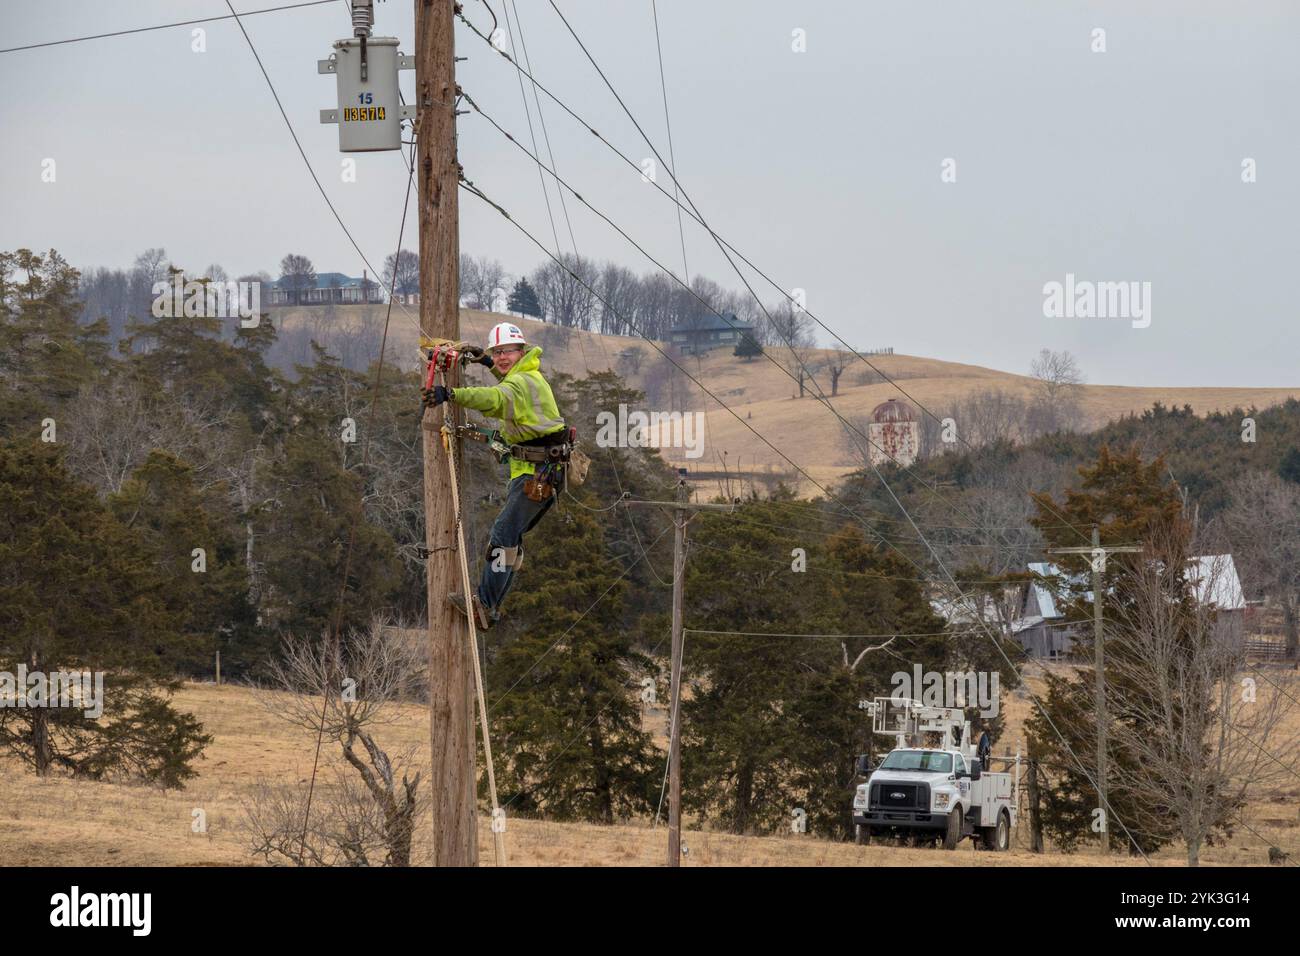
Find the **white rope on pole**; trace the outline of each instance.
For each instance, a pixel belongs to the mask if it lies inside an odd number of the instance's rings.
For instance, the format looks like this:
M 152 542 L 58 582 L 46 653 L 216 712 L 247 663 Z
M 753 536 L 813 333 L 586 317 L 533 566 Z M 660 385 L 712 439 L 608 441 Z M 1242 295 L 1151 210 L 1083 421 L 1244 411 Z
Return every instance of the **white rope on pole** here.
M 493 834 L 496 866 L 506 866 L 506 857 L 503 834 L 505 825 L 504 812 L 499 805 L 496 786 L 481 663 L 478 646 L 474 594 L 470 586 L 470 577 L 464 535 L 464 526 L 459 494 L 456 466 L 454 433 L 448 426 L 448 411 L 445 407 L 441 434 L 447 457 L 461 569 L 463 592 L 473 661 L 476 693 L 492 811 L 491 827 Z M 438 357 L 434 356 L 435 374 Z

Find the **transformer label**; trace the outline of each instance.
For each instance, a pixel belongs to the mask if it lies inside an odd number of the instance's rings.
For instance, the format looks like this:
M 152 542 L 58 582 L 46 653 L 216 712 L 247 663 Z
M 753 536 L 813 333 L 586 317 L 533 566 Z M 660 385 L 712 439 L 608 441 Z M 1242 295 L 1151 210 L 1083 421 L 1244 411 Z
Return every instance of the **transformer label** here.
M 385 117 L 385 107 L 345 107 L 340 111 L 344 122 L 384 121 Z

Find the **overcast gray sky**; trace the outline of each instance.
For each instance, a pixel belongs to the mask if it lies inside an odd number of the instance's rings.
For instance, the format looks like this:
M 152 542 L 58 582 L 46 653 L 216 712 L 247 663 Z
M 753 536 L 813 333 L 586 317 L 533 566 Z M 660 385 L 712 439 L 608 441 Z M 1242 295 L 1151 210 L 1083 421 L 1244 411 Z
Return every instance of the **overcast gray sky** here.
M 808 308 L 857 348 L 877 347 L 1024 372 L 1038 348 L 1070 349 L 1092 383 L 1143 385 L 1296 385 L 1300 380 L 1294 284 L 1300 187 L 1298 4 L 1283 2 L 776 2 L 772 0 L 657 0 L 679 178 L 712 226 L 784 287 L 806 289 Z M 242 35 L 229 19 L 206 25 L 206 52 L 194 52 L 190 26 L 0 55 L 0 248 L 57 248 L 78 267 L 128 267 L 137 251 L 159 245 L 187 269 L 220 262 L 231 274 L 276 268 L 285 252 L 306 253 L 320 270 L 359 274 L 363 267 L 313 186 Z M 318 110 L 334 106 L 334 77 L 317 75 L 316 64 L 351 27 L 340 3 L 248 17 L 245 22 L 315 169 L 370 261 L 379 266 L 396 242 L 405 177 L 398 153 L 359 155 L 357 183 L 342 183 L 336 127 L 318 124 Z M 674 207 L 543 96 L 543 108 L 559 172 L 664 262 L 682 268 Z M 650 0 L 561 0 L 561 7 L 663 155 L 668 156 Z M 226 13 L 223 0 L 0 0 L 0 48 Z M 652 155 L 546 1 L 517 0 L 528 51 L 537 77 L 630 156 Z M 467 175 L 549 245 L 551 233 L 535 166 L 476 115 L 460 117 L 460 153 Z M 1044 318 L 1043 285 L 1072 273 L 1080 280 L 1150 282 L 1150 327 L 1119 318 Z M 460 25 L 458 81 L 504 125 L 528 143 L 517 73 Z M 499 258 L 513 274 L 535 268 L 541 254 L 497 214 L 462 192 L 461 250 Z M 578 252 L 646 272 L 651 264 L 570 196 Z M 704 231 L 686 222 L 690 272 L 742 288 Z M 413 44 L 413 0 L 380 2 L 375 33 Z M 487 32 L 492 20 L 483 3 L 465 1 L 465 12 Z M 956 183 L 940 181 L 946 158 L 956 160 Z M 42 183 L 42 161 L 55 159 L 56 182 Z M 1256 162 L 1257 182 L 1242 183 L 1242 161 Z M 235 0 L 240 13 L 278 2 Z M 806 52 L 792 50 L 795 30 L 805 31 Z M 1097 28 L 1105 30 L 1105 52 L 1093 52 Z

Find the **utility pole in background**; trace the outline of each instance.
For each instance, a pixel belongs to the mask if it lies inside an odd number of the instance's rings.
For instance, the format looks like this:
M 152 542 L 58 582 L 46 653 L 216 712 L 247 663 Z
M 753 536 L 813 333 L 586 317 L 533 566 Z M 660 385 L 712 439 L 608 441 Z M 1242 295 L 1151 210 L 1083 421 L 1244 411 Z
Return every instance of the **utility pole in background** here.
M 686 483 L 686 469 L 678 469 L 676 501 L 670 502 L 624 500 L 622 504 L 629 507 L 652 507 L 672 509 L 675 528 L 670 676 L 669 773 L 669 837 L 667 851 L 667 866 L 679 867 L 681 858 L 681 770 L 680 747 L 680 704 L 683 646 L 683 593 L 686 564 L 686 526 L 695 512 L 706 511 L 735 512 L 736 504 L 688 504 L 689 489 Z
M 423 423 L 424 502 L 426 527 L 428 628 L 430 649 L 431 781 L 433 788 L 433 862 L 435 866 L 472 866 L 478 863 L 476 805 L 473 669 L 465 619 L 445 598 L 460 587 L 455 513 L 437 412 L 426 408 Z M 416 174 L 418 198 L 420 313 L 421 333 L 432 338 L 459 341 L 458 236 L 458 199 L 459 167 L 455 145 L 454 0 L 415 0 L 417 125 Z M 449 403 L 442 407 L 451 425 L 456 413 Z
M 1092 529 L 1092 543 L 1090 547 L 1048 549 L 1048 553 L 1086 555 L 1090 557 L 1094 612 L 1094 653 L 1097 730 L 1097 782 L 1099 805 L 1102 810 L 1101 846 L 1103 854 L 1109 853 L 1110 809 L 1107 796 L 1107 712 L 1104 672 L 1103 617 L 1103 586 L 1102 577 L 1108 555 L 1112 553 L 1141 553 L 1142 547 L 1129 545 L 1101 547 L 1098 528 L 1095 524 Z

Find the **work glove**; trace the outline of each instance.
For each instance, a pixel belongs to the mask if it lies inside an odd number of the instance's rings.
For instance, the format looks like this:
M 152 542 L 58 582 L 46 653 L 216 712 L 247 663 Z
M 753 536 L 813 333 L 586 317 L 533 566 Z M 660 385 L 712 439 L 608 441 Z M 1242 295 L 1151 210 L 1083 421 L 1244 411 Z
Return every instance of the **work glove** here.
M 423 403 L 427 406 L 436 407 L 444 402 L 453 400 L 452 395 L 453 390 L 443 385 L 436 385 L 431 389 L 422 389 L 421 392 Z
M 479 364 L 489 369 L 493 368 L 493 361 L 491 355 L 486 353 L 484 350 L 476 347 L 472 347 L 465 349 L 462 353 L 462 358 L 466 363 Z

